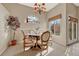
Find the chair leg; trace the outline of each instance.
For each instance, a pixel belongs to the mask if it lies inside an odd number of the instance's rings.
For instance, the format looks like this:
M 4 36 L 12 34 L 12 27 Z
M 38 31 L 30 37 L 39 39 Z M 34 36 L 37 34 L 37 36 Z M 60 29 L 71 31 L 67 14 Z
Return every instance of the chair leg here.
M 48 52 L 48 47 L 46 53 L 42 54 L 42 50 L 40 53 L 40 56 L 45 56 Z

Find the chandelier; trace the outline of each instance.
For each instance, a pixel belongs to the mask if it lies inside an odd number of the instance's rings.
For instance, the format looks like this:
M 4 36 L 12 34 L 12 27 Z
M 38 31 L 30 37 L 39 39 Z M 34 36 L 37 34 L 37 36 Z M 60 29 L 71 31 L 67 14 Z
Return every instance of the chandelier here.
M 41 16 L 41 14 L 46 12 L 46 10 L 45 3 L 39 4 L 40 3 L 35 3 L 34 6 L 34 11 L 35 13 L 39 13 Z

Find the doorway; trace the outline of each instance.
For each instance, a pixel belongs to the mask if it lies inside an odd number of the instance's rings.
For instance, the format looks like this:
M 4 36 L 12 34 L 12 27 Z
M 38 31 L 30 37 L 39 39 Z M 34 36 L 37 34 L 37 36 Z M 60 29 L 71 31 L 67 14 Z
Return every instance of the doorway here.
M 68 23 L 69 27 L 68 25 L 68 35 L 69 33 L 68 38 L 68 44 L 70 44 L 74 43 L 78 41 L 78 34 L 77 36 L 78 32 L 78 19 L 71 17 L 70 16 Z

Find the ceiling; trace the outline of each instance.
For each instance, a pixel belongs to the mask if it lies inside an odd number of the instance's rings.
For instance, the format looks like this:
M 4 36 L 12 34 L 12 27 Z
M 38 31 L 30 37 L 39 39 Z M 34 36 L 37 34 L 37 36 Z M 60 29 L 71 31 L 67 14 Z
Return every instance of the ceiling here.
M 57 3 L 46 3 L 46 11 L 48 11 L 53 8 L 57 5 L 59 4 Z M 35 6 L 34 5 L 34 3 L 21 3 L 19 4 L 25 5 L 31 7 Z
M 46 3 L 46 11 L 48 11 L 55 7 L 55 6 L 59 4 L 60 3 Z M 31 7 L 35 6 L 34 5 L 34 3 L 20 3 L 18 4 L 25 5 Z M 74 5 L 79 6 L 79 3 L 74 3 Z

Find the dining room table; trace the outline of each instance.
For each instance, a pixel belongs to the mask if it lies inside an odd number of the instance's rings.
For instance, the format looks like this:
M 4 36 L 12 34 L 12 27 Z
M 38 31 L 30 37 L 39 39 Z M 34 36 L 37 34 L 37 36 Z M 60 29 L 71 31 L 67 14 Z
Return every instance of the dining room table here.
M 30 48 L 37 48 L 37 47 L 41 49 L 40 45 L 38 45 L 38 40 L 40 40 L 41 34 L 42 33 L 28 33 L 27 35 L 33 40 L 31 41 L 35 40 L 35 45 Z

